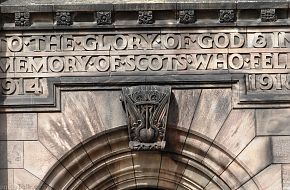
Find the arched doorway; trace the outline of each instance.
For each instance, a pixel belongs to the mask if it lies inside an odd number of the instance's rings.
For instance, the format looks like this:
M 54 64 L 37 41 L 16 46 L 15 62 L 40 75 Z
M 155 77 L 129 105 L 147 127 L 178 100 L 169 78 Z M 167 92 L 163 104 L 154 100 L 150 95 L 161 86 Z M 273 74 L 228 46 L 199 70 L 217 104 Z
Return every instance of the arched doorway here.
M 179 128 L 172 126 L 168 127 L 167 145 L 164 151 L 131 151 L 128 146 L 127 126 L 123 126 L 99 134 L 88 139 L 78 145 L 64 156 L 48 173 L 44 179 L 44 183 L 55 189 L 91 189 L 100 190 L 104 189 L 119 190 L 145 189 L 170 190 L 200 190 L 204 189 L 209 190 L 222 190 L 233 189 L 233 184 L 243 184 L 250 176 L 239 177 L 239 174 L 229 173 L 226 175 L 221 175 L 217 173 L 209 166 L 203 163 L 200 158 L 204 155 L 202 147 L 211 143 L 208 139 L 192 131 L 188 132 L 190 136 L 196 143 L 184 142 L 182 136 L 187 132 Z M 218 161 L 220 155 L 232 156 L 216 145 L 212 145 L 219 153 L 216 157 L 212 157 L 210 161 L 218 167 L 222 167 Z M 246 167 L 236 161 L 236 171 L 242 171 L 247 174 L 248 172 Z M 103 143 L 113 136 L 119 136 L 114 141 L 110 141 L 110 145 Z M 180 151 L 180 146 L 187 146 L 189 154 Z M 47 189 L 47 186 L 40 184 L 38 189 Z M 255 189 L 261 189 L 255 181 Z M 66 168 L 62 167 L 66 164 Z

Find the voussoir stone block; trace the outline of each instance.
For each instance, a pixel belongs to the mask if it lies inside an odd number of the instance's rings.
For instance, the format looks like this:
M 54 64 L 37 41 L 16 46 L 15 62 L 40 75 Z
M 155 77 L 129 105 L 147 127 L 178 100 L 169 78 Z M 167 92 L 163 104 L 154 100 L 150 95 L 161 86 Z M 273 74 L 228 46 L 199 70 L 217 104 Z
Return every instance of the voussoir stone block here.
M 271 141 L 269 137 L 255 137 L 251 142 L 238 156 L 236 160 L 241 164 L 250 175 L 250 176 L 254 176 L 270 164 L 272 163 Z
M 168 118 L 168 125 L 179 127 L 187 129 L 190 127 L 190 124 L 194 115 L 197 105 L 201 91 L 202 90 L 172 90 L 171 100 L 169 109 Z
M 208 89 L 201 92 L 201 96 L 199 100 L 198 106 L 196 109 L 195 113 L 190 129 L 206 136 L 211 139 L 214 139 L 219 130 L 222 126 L 228 115 L 231 109 L 231 89 Z
M 255 136 L 255 123 L 254 110 L 249 110 L 246 109 L 242 110 L 232 110 L 220 131 L 219 132 L 214 142 L 216 143 L 224 149 L 231 154 L 235 156 L 239 154 Z

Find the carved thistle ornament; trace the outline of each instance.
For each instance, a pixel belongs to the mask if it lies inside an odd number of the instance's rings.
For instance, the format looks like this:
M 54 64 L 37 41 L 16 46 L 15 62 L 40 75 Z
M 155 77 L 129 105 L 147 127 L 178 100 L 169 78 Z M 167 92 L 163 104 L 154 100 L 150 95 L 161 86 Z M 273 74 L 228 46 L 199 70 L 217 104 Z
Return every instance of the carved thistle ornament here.
M 165 135 L 167 122 L 167 118 L 169 105 L 170 100 L 171 88 L 167 86 L 137 86 L 135 87 L 126 87 L 122 89 L 123 95 L 122 99 L 126 111 L 128 122 L 129 140 L 130 138 L 129 147 L 134 150 L 159 150 L 164 149 L 165 145 Z

